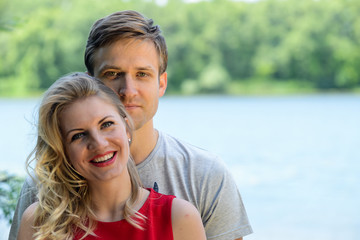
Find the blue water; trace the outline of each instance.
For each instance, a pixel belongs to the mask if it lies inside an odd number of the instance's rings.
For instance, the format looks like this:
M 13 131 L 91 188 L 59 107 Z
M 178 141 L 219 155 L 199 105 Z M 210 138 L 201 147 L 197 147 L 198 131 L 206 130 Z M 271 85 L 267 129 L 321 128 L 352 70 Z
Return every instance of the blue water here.
M 226 163 L 237 182 L 255 234 L 244 237 L 249 240 L 268 239 L 280 240 L 315 239 L 319 240 L 344 239 L 351 240 L 360 239 L 360 149 L 360 96 L 352 95 L 312 95 L 307 96 L 257 97 L 165 97 L 161 99 L 154 125 L 160 130 L 165 131 L 189 142 L 219 154 Z M 24 162 L 34 143 L 34 127 L 29 123 L 34 121 L 33 111 L 39 99 L 15 100 L 0 99 L 0 150 L 2 155 L 0 169 L 19 174 L 25 174 Z M 8 229 L 3 222 L 0 231 L 5 234 L 1 239 L 7 239 Z

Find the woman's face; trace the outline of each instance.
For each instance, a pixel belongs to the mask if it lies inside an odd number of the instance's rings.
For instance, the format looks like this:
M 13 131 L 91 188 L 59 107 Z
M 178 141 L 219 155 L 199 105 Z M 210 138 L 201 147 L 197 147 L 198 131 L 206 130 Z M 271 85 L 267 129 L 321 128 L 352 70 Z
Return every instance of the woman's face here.
M 117 109 L 110 103 L 97 96 L 93 96 L 78 100 L 63 109 L 60 115 L 60 127 L 66 154 L 69 160 L 74 167 L 89 183 L 95 182 L 108 181 L 116 178 L 127 177 L 128 173 L 127 166 L 129 155 L 129 149 L 128 136 L 124 120 L 120 115 Z

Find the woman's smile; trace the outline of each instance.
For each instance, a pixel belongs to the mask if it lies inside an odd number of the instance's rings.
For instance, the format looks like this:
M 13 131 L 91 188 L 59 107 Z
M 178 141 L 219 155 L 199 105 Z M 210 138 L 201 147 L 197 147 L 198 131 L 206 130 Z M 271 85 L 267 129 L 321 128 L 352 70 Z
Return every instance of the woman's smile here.
M 104 167 L 109 165 L 112 164 L 115 160 L 117 156 L 117 152 L 112 152 L 110 153 L 109 153 L 100 157 L 97 157 L 91 160 L 90 159 L 90 164 L 91 163 L 97 167 Z

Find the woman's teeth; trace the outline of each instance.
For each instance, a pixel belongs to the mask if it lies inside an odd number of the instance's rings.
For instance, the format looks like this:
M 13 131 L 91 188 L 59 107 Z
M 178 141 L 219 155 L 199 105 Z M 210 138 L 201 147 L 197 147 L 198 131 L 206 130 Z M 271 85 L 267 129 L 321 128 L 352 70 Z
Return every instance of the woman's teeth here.
M 113 152 L 111 153 L 110 153 L 101 157 L 93 159 L 92 162 L 98 162 L 96 163 L 100 162 L 103 162 L 109 160 L 113 157 L 115 153 Z

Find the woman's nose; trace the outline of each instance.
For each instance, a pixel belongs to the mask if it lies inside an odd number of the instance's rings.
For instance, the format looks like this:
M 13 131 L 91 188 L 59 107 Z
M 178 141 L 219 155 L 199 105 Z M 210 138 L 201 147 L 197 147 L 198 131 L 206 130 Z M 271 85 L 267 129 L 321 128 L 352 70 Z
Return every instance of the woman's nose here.
M 89 139 L 88 148 L 92 150 L 99 148 L 100 149 L 106 147 L 108 144 L 108 142 L 106 138 L 103 134 L 99 133 L 93 133 Z

